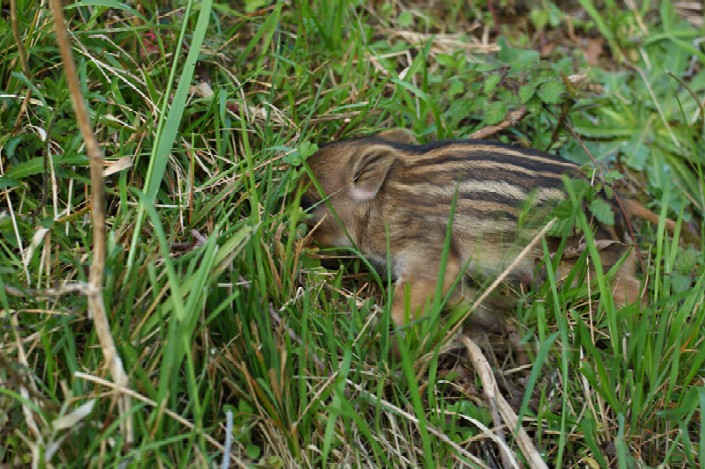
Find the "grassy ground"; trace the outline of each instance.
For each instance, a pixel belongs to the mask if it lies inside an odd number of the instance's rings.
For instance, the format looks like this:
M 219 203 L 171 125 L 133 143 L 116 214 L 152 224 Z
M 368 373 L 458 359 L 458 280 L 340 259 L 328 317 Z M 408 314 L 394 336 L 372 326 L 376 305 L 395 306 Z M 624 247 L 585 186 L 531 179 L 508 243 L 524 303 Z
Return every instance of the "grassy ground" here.
M 421 141 L 463 136 L 505 121 L 510 112 L 526 109 L 526 116 L 492 138 L 550 151 L 579 162 L 589 161 L 586 149 L 624 192 L 698 233 L 705 202 L 702 166 L 705 157 L 703 9 L 687 2 L 548 2 L 363 2 L 354 0 L 195 2 L 164 9 L 149 1 L 129 5 L 107 0 L 77 3 L 65 8 L 82 91 L 105 159 L 106 218 L 105 304 L 112 338 L 129 378 L 129 391 L 116 390 L 83 294 L 52 295 L 50 289 L 88 280 L 93 255 L 88 160 L 71 102 L 48 8 L 30 0 L 15 0 L 16 19 L 4 9 L 0 18 L 0 279 L 0 459 L 1 465 L 181 467 L 220 465 L 228 443 L 233 466 L 276 467 L 344 465 L 371 467 L 454 467 L 502 464 L 482 386 L 457 336 L 448 337 L 455 315 L 410 330 L 398 359 L 390 359 L 389 279 L 372 274 L 354 257 L 342 267 L 304 249 L 304 227 L 295 188 L 305 160 L 322 141 L 394 127 L 410 128 Z M 511 337 L 494 338 L 484 346 L 500 387 L 543 458 L 551 467 L 698 467 L 705 463 L 704 273 L 702 246 L 685 247 L 667 236 L 663 224 L 638 226 L 649 305 L 616 310 L 606 289 L 568 288 L 550 280 L 528 293 L 503 286 L 493 296 L 517 297 Z M 525 461 L 509 427 L 504 429 L 511 458 Z

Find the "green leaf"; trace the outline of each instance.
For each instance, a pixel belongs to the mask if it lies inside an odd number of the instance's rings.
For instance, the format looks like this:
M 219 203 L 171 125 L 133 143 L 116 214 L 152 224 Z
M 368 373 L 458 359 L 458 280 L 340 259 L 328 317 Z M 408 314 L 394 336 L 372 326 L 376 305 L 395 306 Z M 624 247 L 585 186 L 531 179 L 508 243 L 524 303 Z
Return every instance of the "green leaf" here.
M 12 178 L 7 176 L 0 176 L 0 189 L 6 189 L 18 186 L 20 185 L 20 182 L 15 179 Z
M 247 445 L 246 446 L 246 450 L 249 458 L 253 460 L 258 459 L 261 453 L 261 448 L 258 446 L 253 444 L 249 444 Z
M 472 110 L 472 104 L 466 99 L 456 99 L 451 102 L 445 118 L 447 122 L 449 122 L 451 128 L 455 128 L 465 119 L 469 116 Z
M 491 95 L 496 87 L 500 82 L 502 77 L 499 75 L 492 75 L 486 79 L 484 83 L 484 90 L 486 94 Z
M 172 88 L 171 84 L 175 78 L 178 67 L 178 59 L 181 49 L 181 44 L 188 28 L 191 39 L 189 50 L 178 80 L 177 88 L 170 103 L 167 98 L 162 104 L 161 115 L 157 128 L 156 141 L 151 153 L 144 188 L 144 198 L 140 200 L 135 229 L 133 235 L 130 246 L 128 260 L 128 271 L 132 268 L 145 215 L 145 207 L 153 204 L 156 198 L 165 174 L 169 158 L 177 136 L 184 111 L 186 101 L 189 96 L 191 83 L 209 23 L 213 0 L 206 0 L 199 3 L 200 9 L 195 29 L 191 30 L 188 26 L 188 21 L 184 23 L 181 29 L 179 42 L 174 55 L 174 61 L 170 68 L 169 82 L 163 95 L 170 98 Z M 185 13 L 186 18 L 190 15 L 191 2 Z
M 673 271 L 670 276 L 671 286 L 674 293 L 681 293 L 691 288 L 692 284 L 692 279 L 689 275 L 685 275 L 677 271 Z
M 697 251 L 691 248 L 680 250 L 678 255 L 674 266 L 675 270 L 681 273 L 689 273 L 695 270 L 698 264 L 700 256 L 699 256 Z
M 610 204 L 606 201 L 602 199 L 595 199 L 590 203 L 588 208 L 592 215 L 601 223 L 609 225 L 614 225 L 614 213 Z
M 521 104 L 526 104 L 528 100 L 534 96 L 536 88 L 535 84 L 532 83 L 521 86 L 519 90 L 519 96 Z
M 502 101 L 496 101 L 489 105 L 485 114 L 484 121 L 485 125 L 493 125 L 498 123 L 502 121 L 506 115 L 507 109 L 506 104 Z
M 128 5 L 122 2 L 114 0 L 85 0 L 65 5 L 64 9 L 68 10 L 86 6 L 95 6 L 107 8 L 114 10 L 122 10 L 139 19 L 146 22 L 148 20 L 136 10 Z
M 541 84 L 538 90 L 538 95 L 543 102 L 550 104 L 555 104 L 561 101 L 561 96 L 564 92 L 565 88 L 564 84 L 559 80 L 546 82 Z
M 303 159 L 306 159 L 314 154 L 318 150 L 318 146 L 314 143 L 307 141 L 303 141 L 297 148 L 298 153 L 300 154 Z
M 283 158 L 284 162 L 296 167 L 300 166 L 306 159 L 314 154 L 318 150 L 318 146 L 308 141 L 304 141 L 292 152 Z
M 540 112 L 543 110 L 543 104 L 541 100 L 538 96 L 534 96 L 530 99 L 525 103 L 524 103 L 526 107 L 529 114 L 532 114 Z
M 436 58 L 438 64 L 447 67 L 457 67 L 457 63 L 456 65 L 457 60 L 451 55 L 447 54 L 439 54 Z
M 505 38 L 502 35 L 497 42 L 501 49 L 498 55 L 498 59 L 503 62 L 511 65 L 515 71 L 527 71 L 535 64 L 539 62 L 540 56 L 538 52 L 533 50 L 525 50 L 512 48 L 507 42 Z
M 449 95 L 453 97 L 458 95 L 464 92 L 465 90 L 464 84 L 461 81 L 457 80 L 453 80 L 452 82 L 451 80 L 449 91 L 448 90 Z
M 409 10 L 405 10 L 398 16 L 397 21 L 397 23 L 400 27 L 405 28 L 409 27 L 412 23 L 413 21 L 413 17 L 410 11 Z
M 6 174 L 9 178 L 20 180 L 29 176 L 41 173 L 44 171 L 44 157 L 34 157 L 22 163 L 12 166 L 7 170 Z
M 245 12 L 248 13 L 252 13 L 258 9 L 264 6 L 267 2 L 264 0 L 245 0 Z
M 534 26 L 538 30 L 543 30 L 546 25 L 548 24 L 549 20 L 549 14 L 547 10 L 541 9 L 532 9 L 529 14 L 530 19 Z

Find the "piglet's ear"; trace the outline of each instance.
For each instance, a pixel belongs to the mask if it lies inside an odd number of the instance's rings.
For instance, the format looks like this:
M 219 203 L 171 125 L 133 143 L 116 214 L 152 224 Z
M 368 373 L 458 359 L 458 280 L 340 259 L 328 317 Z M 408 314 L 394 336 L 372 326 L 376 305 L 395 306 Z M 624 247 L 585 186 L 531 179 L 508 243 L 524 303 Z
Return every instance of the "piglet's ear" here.
M 406 129 L 402 128 L 396 128 L 383 131 L 375 135 L 376 137 L 392 142 L 404 144 L 418 144 L 416 139 L 412 132 Z
M 351 166 L 351 187 L 350 194 L 353 199 L 360 200 L 369 200 L 374 199 L 387 176 L 390 168 L 396 157 L 394 149 L 385 145 L 373 145 L 364 148 L 353 160 Z

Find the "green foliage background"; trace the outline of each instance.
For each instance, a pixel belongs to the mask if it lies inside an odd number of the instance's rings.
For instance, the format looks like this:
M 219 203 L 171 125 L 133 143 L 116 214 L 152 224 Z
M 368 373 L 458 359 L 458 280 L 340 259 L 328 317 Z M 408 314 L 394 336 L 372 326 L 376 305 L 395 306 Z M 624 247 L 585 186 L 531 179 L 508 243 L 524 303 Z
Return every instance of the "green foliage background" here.
M 387 309 L 390 279 L 367 273 L 359 259 L 333 269 L 304 249 L 304 228 L 295 190 L 306 157 L 329 138 L 366 134 L 390 127 L 410 128 L 422 141 L 467 136 L 525 107 L 528 115 L 494 137 L 504 142 L 548 150 L 578 162 L 589 163 L 588 150 L 607 179 L 663 216 L 683 222 L 681 229 L 702 232 L 705 64 L 702 10 L 678 10 L 672 2 L 579 1 L 580 6 L 558 2 L 362 2 L 357 0 L 181 2 L 165 7 L 156 2 L 82 1 L 64 6 L 83 91 L 105 157 L 108 222 L 105 297 L 115 341 L 130 379 L 134 407 L 124 414 L 113 405 L 114 390 L 94 378 L 110 379 L 82 296 L 47 297 L 40 292 L 72 282 L 85 282 L 92 257 L 88 163 L 72 110 L 48 8 L 33 0 L 16 0 L 17 18 L 0 15 L 0 248 L 0 462 L 11 465 L 66 466 L 216 466 L 224 457 L 220 443 L 231 437 L 231 465 L 254 467 L 349 465 L 371 467 L 476 467 L 499 460 L 497 447 L 485 434 L 493 422 L 462 350 L 445 336 L 462 312 L 441 317 L 440 308 L 405 336 L 400 359 L 389 359 L 393 336 Z M 553 467 L 697 467 L 703 463 L 703 260 L 701 246 L 685 247 L 666 237 L 663 223 L 639 229 L 649 305 L 616 310 L 604 278 L 572 288 L 549 275 L 547 283 L 521 296 L 515 313 L 531 365 L 519 368 L 512 355 L 489 350 L 498 376 L 545 460 Z M 600 41 L 602 53 L 588 63 L 585 53 L 587 40 Z M 120 421 L 129 418 L 134 422 L 134 443 L 118 430 Z M 576 209 L 570 221 L 589 232 L 584 214 Z M 512 454 L 523 460 L 513 438 L 507 438 Z

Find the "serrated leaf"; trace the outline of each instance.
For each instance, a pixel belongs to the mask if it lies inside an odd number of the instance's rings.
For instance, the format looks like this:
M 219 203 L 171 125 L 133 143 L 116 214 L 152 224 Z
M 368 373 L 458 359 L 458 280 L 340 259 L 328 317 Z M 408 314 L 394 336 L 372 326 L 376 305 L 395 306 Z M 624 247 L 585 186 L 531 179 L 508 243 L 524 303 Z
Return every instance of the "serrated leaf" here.
M 565 87 L 562 82 L 556 80 L 542 83 L 538 90 L 538 96 L 544 103 L 553 104 L 560 102 L 562 93 L 565 91 Z
M 318 150 L 318 146 L 308 141 L 303 141 L 300 145 L 296 147 L 296 150 L 290 153 L 283 158 L 284 162 L 291 165 L 295 167 L 300 166 L 306 159 L 312 155 Z
M 511 65 L 512 69 L 516 71 L 525 71 L 540 60 L 540 55 L 537 51 L 520 49 L 511 47 L 503 36 L 498 39 L 497 43 L 500 47 L 500 51 L 498 54 L 498 58 L 503 62 Z
M 534 96 L 535 92 L 535 84 L 528 84 L 520 87 L 519 92 L 519 96 L 521 104 L 526 104 L 526 102 Z
M 471 111 L 472 105 L 465 99 L 456 99 L 451 103 L 447 113 L 447 121 L 451 123 L 451 127 L 457 127 L 458 125 L 463 119 L 467 118 Z
M 620 180 L 624 178 L 624 176 L 620 171 L 616 170 L 610 170 L 612 171 L 608 171 L 605 175 L 605 179 L 606 179 L 610 181 L 615 181 Z
M 535 95 L 527 101 L 524 105 L 525 105 L 529 114 L 532 114 L 543 111 L 543 102 Z
M 487 109 L 485 113 L 484 120 L 485 125 L 493 125 L 498 123 L 502 121 L 506 115 L 507 109 L 506 104 L 502 101 L 497 101 L 490 104 Z
M 610 204 L 606 201 L 602 199 L 595 199 L 590 203 L 588 207 L 591 214 L 601 223 L 609 225 L 614 225 L 614 213 Z
M 592 187 L 588 181 L 584 179 L 568 179 L 566 182 L 567 187 L 580 198 L 584 199 L 589 191 L 591 191 Z
M 484 82 L 484 90 L 486 94 L 491 95 L 494 90 L 501 80 L 501 76 L 499 75 L 491 75 L 491 76 L 487 78 Z
M 451 82 L 448 93 L 453 97 L 460 94 L 464 92 L 465 88 L 463 83 L 457 80 L 455 80 Z
M 699 255 L 694 249 L 690 248 L 680 250 L 675 262 L 674 268 L 677 272 L 684 273 L 689 273 L 693 271 L 697 266 L 699 259 Z
M 306 159 L 315 153 L 318 149 L 317 145 L 308 141 L 303 141 L 297 148 L 298 151 L 302 158 Z
M 488 106 L 487 99 L 483 96 L 479 96 L 469 101 L 469 110 L 477 112 L 484 112 Z
M 671 286 L 672 290 L 676 293 L 681 293 L 687 290 L 691 287 L 692 283 L 692 278 L 677 271 L 673 271 L 670 276 Z
M 574 220 L 570 219 L 557 219 L 554 223 L 549 230 L 547 234 L 552 237 L 560 237 L 568 235 L 572 229 L 574 225 Z

